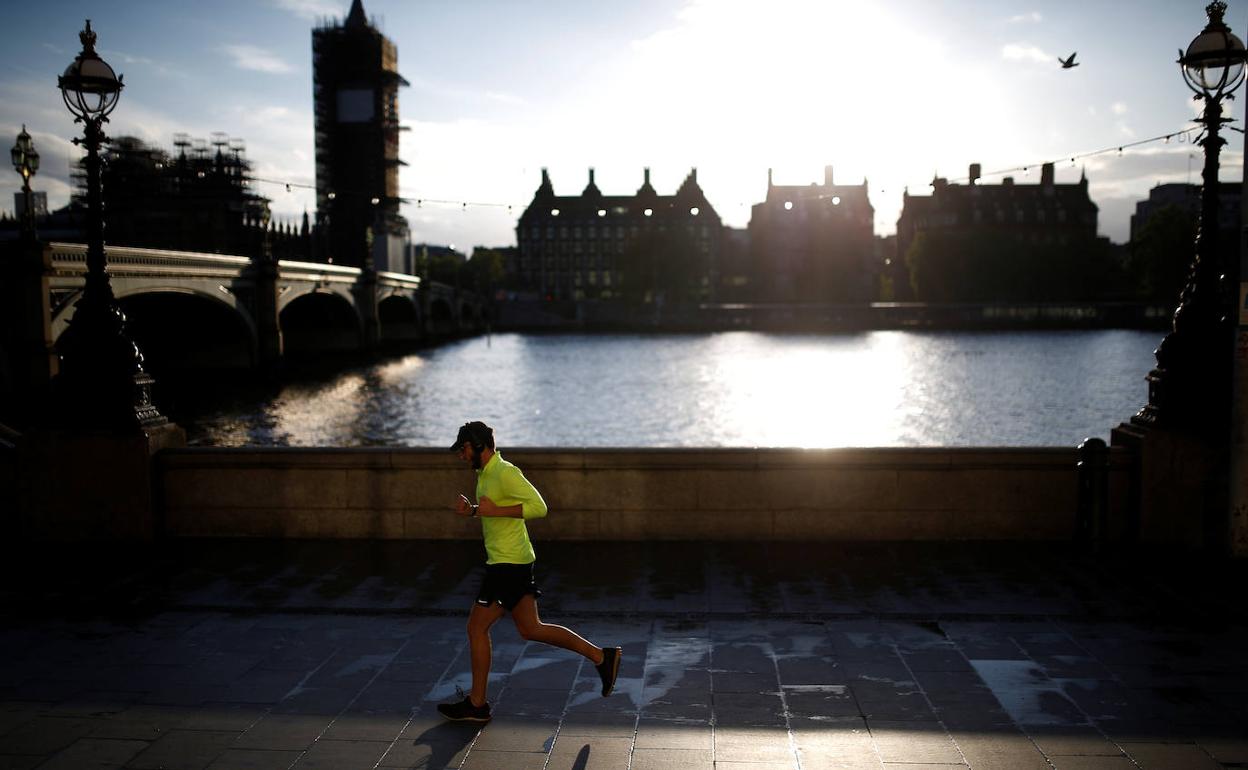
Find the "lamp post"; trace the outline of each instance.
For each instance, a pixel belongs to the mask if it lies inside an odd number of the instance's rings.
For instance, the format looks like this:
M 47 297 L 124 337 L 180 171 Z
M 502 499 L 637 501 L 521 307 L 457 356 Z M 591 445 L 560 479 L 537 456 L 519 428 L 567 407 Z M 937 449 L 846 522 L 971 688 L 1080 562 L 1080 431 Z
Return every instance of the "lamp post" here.
M 11 151 L 12 164 L 23 180 L 23 193 L 22 232 L 24 237 L 31 237 L 34 232 L 34 211 L 30 180 L 37 172 L 39 167 L 40 156 L 35 149 L 30 135 L 23 124 L 22 130 L 19 134 Z
M 107 139 L 102 128 L 118 101 L 123 82 L 95 51 L 96 36 L 88 21 L 79 36 L 83 49 L 57 80 L 67 108 L 84 127 L 84 136 L 73 140 L 86 148 L 87 216 L 87 272 L 83 294 L 75 306 L 75 312 L 57 347 L 62 359 L 57 396 L 61 417 L 71 426 L 90 429 L 147 429 L 168 423 L 151 402 L 152 378 L 142 369 L 143 356 L 125 331 L 125 318 L 114 296 L 107 271 L 100 175 L 99 147 Z
M 1204 103 L 1203 115 L 1195 121 L 1203 125 L 1204 168 L 1202 174 L 1201 216 L 1193 263 L 1169 332 L 1155 352 L 1157 365 L 1149 374 L 1149 403 L 1131 420 L 1138 425 L 1174 429 L 1216 441 L 1226 441 L 1230 417 L 1231 355 L 1238 296 L 1238 264 L 1231 264 L 1220 253 L 1218 189 L 1219 153 L 1224 142 L 1219 128 L 1232 120 L 1223 116 L 1222 99 L 1230 99 L 1244 79 L 1245 46 L 1222 21 L 1228 4 L 1215 0 L 1206 7 L 1209 22 L 1178 59 L 1187 85 L 1195 92 L 1194 99 Z

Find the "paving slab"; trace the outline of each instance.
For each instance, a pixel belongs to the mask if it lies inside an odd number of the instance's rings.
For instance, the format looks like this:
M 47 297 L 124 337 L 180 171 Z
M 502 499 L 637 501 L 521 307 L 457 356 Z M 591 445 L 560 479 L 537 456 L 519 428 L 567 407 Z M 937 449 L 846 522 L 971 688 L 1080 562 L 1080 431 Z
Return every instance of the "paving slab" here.
M 267 768 L 315 767 L 596 768 L 744 770 L 897 768 L 1230 768 L 1248 764 L 1248 664 L 1241 652 L 1248 627 L 1248 568 L 1236 562 L 1137 552 L 1090 556 L 1066 544 L 888 544 L 538 543 L 542 615 L 602 644 L 625 648 L 617 692 L 602 699 L 595 670 L 571 653 L 524 641 L 506 619 L 495 626 L 490 694 L 496 718 L 486 725 L 448 724 L 434 708 L 472 683 L 463 627 L 480 569 L 480 543 L 177 541 L 111 555 L 37 551 L 5 561 L 0 623 L 0 767 Z

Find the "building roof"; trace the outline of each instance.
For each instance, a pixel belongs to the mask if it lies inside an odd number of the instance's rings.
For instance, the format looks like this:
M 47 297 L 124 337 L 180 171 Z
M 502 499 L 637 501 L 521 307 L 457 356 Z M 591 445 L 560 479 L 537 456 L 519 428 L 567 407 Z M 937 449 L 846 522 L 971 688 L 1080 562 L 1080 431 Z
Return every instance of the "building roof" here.
M 693 208 L 698 209 L 698 216 L 707 215 L 718 221 L 719 216 L 706 198 L 696 179 L 696 169 L 692 169 L 674 195 L 666 196 L 657 194 L 650 182 L 648 168 L 644 170 L 644 182 L 634 195 L 604 195 L 597 186 L 591 167 L 587 185 L 579 196 L 556 196 L 547 170 L 542 168 L 542 180 L 522 218 L 532 216 L 544 216 L 558 209 L 560 216 L 581 217 L 605 217 L 611 214 L 641 213 L 646 209 L 651 209 L 655 215 L 670 214 L 690 214 Z

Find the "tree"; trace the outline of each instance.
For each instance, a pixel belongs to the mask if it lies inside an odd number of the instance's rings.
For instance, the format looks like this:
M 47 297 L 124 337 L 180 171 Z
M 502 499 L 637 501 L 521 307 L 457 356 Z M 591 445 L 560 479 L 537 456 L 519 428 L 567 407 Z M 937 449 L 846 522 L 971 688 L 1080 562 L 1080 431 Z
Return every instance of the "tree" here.
M 915 299 L 926 302 L 1044 302 L 1104 299 L 1110 294 L 1116 273 L 1112 248 L 1105 238 L 1070 236 L 1066 242 L 1034 239 L 1035 232 L 994 229 L 973 232 L 922 231 L 916 237 L 905 256 Z
M 1181 207 L 1172 205 L 1161 208 L 1150 217 L 1130 244 L 1128 269 L 1139 297 L 1143 299 L 1164 302 L 1177 302 L 1187 278 L 1194 257 L 1197 228 L 1195 218 Z
M 472 255 L 462 266 L 461 270 L 463 286 L 471 288 L 481 294 L 491 295 L 495 289 L 502 285 L 505 269 L 503 251 L 482 247 L 476 247 Z

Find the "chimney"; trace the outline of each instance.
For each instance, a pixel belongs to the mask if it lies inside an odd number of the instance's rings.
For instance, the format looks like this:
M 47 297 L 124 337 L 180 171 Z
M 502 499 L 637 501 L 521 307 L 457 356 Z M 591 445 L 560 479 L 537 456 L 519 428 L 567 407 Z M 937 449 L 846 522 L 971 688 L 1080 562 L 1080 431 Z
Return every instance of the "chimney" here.
M 767 172 L 768 188 L 771 188 L 773 185 L 773 169 L 769 168 Z
M 547 168 L 543 167 L 541 170 L 542 183 L 541 181 L 542 186 L 550 186 L 550 181 Z
M 692 167 L 689 176 L 690 181 L 695 184 L 697 183 L 697 171 L 696 167 Z
M 1013 177 L 1007 177 L 1009 176 L 1003 178 L 1002 183 L 1003 186 L 1013 186 L 1015 181 Z
M 1054 164 L 1050 162 L 1047 162 L 1042 165 L 1041 182 L 1041 186 L 1052 187 L 1054 184 Z
M 590 167 L 588 171 L 588 184 L 592 187 L 595 183 L 595 171 L 593 167 Z
M 969 165 L 968 174 L 968 184 L 972 185 L 976 184 L 981 177 L 982 168 L 980 163 L 973 163 Z
M 824 186 L 829 187 L 833 185 L 833 165 L 825 165 L 824 170 Z
M 643 171 L 644 177 L 644 185 L 650 185 L 650 167 L 645 167 Z

